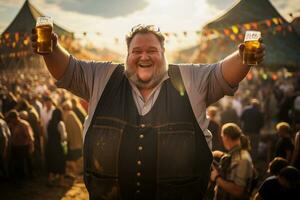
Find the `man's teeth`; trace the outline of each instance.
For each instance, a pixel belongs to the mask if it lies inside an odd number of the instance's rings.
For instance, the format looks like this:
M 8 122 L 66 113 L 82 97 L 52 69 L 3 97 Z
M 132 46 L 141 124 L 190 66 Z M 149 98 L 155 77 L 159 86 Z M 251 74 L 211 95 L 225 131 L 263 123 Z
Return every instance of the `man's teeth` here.
M 140 63 L 139 66 L 142 67 L 151 67 L 151 63 Z

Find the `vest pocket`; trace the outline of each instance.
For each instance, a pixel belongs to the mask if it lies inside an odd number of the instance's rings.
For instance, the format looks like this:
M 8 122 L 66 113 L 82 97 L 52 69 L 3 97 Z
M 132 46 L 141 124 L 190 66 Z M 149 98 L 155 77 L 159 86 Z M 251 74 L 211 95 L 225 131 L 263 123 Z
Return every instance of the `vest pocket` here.
M 89 142 L 87 146 L 88 151 L 86 153 L 86 170 L 98 175 L 112 177 L 118 177 L 118 168 L 119 152 L 123 129 L 113 127 L 104 125 L 93 125 L 91 132 L 88 136 L 89 138 L 88 140 Z
M 195 175 L 195 157 L 196 159 L 195 150 L 195 133 L 192 124 L 185 124 L 184 125 L 178 124 L 170 124 L 165 127 L 159 128 L 158 133 L 158 168 L 158 177 L 161 179 L 168 179 L 173 180 L 178 178 L 181 179 L 181 178 L 194 177 Z
M 118 181 L 119 180 L 115 178 L 111 178 L 99 177 L 99 176 L 92 173 L 86 172 L 85 173 L 85 181 L 90 195 L 90 199 L 105 200 L 117 200 L 121 199 L 120 194 L 120 189 Z

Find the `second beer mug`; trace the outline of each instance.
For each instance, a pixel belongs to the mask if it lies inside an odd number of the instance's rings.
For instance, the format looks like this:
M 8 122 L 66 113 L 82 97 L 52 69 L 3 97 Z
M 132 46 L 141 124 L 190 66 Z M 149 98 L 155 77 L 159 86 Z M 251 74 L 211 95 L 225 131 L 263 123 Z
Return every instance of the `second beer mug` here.
M 261 36 L 261 32 L 257 31 L 246 31 L 245 37 L 244 41 L 245 47 L 243 54 L 243 64 L 252 65 L 257 65 L 258 63 L 255 57 L 255 55 L 256 49 L 260 47 L 260 42 L 258 41 Z
M 37 52 L 41 54 L 47 54 L 52 52 L 53 48 L 52 40 L 51 37 L 53 26 L 53 20 L 51 17 L 43 16 L 37 18 L 36 28 L 37 34 Z

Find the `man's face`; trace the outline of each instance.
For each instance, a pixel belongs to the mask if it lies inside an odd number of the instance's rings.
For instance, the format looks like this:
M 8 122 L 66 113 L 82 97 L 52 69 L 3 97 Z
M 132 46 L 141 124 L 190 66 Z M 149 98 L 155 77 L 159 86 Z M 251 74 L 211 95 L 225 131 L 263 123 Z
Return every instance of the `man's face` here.
M 160 82 L 164 75 L 166 71 L 166 60 L 164 56 L 164 50 L 161 45 L 159 41 L 154 34 L 150 33 L 139 33 L 134 36 L 131 42 L 128 49 L 128 53 L 126 63 L 126 72 L 128 77 L 133 83 L 137 85 L 138 88 L 145 89 L 152 88 L 156 86 Z

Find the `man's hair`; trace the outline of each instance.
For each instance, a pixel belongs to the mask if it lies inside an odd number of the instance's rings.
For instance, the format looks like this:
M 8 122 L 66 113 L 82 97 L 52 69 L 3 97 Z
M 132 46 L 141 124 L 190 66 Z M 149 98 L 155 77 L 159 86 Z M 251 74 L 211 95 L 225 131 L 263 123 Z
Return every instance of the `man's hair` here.
M 249 151 L 251 151 L 251 145 L 249 137 L 245 135 L 242 133 L 240 137 L 241 145 L 242 149 Z
M 159 41 L 162 47 L 164 48 L 164 45 L 165 37 L 158 27 L 154 25 L 148 25 L 140 24 L 135 26 L 131 29 L 131 31 L 126 35 L 126 39 L 127 49 L 129 49 L 130 44 L 132 40 L 136 34 L 143 34 L 150 33 L 154 34 Z
M 260 105 L 260 103 L 258 99 L 251 99 L 251 102 L 250 100 L 251 105 L 258 108 Z
M 240 139 L 241 135 L 242 135 L 242 131 L 239 126 L 234 123 L 227 123 L 222 126 L 222 134 L 225 135 L 231 139 L 234 140 Z
M 63 102 L 62 105 L 63 110 L 72 110 L 73 108 L 73 106 L 71 100 L 67 100 Z
M 215 106 L 209 106 L 207 109 L 208 116 L 213 117 L 215 117 L 216 116 L 218 112 L 218 108 Z
M 284 168 L 280 171 L 279 176 L 283 178 L 287 181 L 290 188 L 299 188 L 300 186 L 300 173 L 298 169 L 292 166 L 288 166 Z
M 269 167 L 268 172 L 273 175 L 279 175 L 280 170 L 289 165 L 288 161 L 285 159 L 281 157 L 276 157 L 269 163 Z
M 279 131 L 283 131 L 287 133 L 289 133 L 291 131 L 291 127 L 290 127 L 289 123 L 285 122 L 280 122 L 276 124 L 276 130 Z
M 6 115 L 6 121 L 14 120 L 18 118 L 19 116 L 19 114 L 16 109 L 13 109 L 9 111 Z

